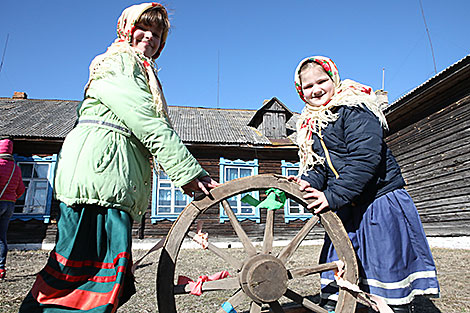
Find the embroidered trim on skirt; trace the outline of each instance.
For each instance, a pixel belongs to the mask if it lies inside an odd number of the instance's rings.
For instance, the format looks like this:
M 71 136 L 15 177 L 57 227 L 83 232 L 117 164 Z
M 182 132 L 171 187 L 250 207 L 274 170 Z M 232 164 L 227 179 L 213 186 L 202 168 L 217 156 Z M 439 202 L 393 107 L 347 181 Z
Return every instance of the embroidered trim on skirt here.
M 39 273 L 33 286 L 20 308 L 20 313 L 45 312 L 82 312 L 105 313 L 115 312 L 118 306 L 126 302 L 135 291 L 133 276 L 130 270 L 132 265 L 131 246 L 131 232 L 132 220 L 129 214 L 120 210 L 88 205 L 78 208 L 72 208 L 60 203 L 60 217 L 58 223 L 58 235 L 55 249 L 51 252 L 46 265 L 43 270 Z
M 416 295 L 424 295 L 439 296 L 440 291 L 434 261 L 416 208 L 409 194 L 403 189 L 398 189 L 378 198 L 368 206 L 359 206 L 342 208 L 336 212 L 344 224 L 358 257 L 360 274 L 360 286 L 362 290 L 383 297 L 389 305 L 398 305 L 410 303 Z M 337 299 L 337 287 L 334 281 L 333 271 L 328 271 L 321 274 L 322 298 Z M 320 263 L 335 262 L 338 258 L 330 239 L 326 236 L 320 257 Z

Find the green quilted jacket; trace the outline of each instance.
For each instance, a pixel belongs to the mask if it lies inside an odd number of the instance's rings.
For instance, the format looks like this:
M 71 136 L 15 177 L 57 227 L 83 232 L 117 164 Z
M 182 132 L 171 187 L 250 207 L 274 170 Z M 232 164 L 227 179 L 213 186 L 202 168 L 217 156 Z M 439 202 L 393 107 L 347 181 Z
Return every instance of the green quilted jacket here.
M 194 179 L 207 174 L 186 148 L 179 137 L 164 116 L 159 116 L 155 111 L 145 72 L 132 60 L 132 56 L 122 53 L 106 58 L 101 67 L 103 72 L 92 80 L 85 94 L 85 99 L 78 108 L 79 121 L 76 127 L 67 135 L 59 156 L 54 186 L 55 197 L 69 206 L 80 204 L 92 204 L 124 210 L 130 214 L 134 220 L 140 221 L 148 206 L 151 189 L 151 178 L 150 157 L 155 156 L 158 162 L 176 186 L 180 187 Z

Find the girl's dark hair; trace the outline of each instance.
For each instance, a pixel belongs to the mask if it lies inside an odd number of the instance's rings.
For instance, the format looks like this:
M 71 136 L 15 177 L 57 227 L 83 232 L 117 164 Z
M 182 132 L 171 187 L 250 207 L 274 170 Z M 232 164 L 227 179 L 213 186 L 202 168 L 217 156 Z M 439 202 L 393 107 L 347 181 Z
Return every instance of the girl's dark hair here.
M 155 6 L 144 11 L 138 20 L 136 24 L 141 23 L 148 26 L 155 25 L 162 30 L 163 34 L 169 31 L 170 25 L 168 14 L 166 10 L 163 6 Z

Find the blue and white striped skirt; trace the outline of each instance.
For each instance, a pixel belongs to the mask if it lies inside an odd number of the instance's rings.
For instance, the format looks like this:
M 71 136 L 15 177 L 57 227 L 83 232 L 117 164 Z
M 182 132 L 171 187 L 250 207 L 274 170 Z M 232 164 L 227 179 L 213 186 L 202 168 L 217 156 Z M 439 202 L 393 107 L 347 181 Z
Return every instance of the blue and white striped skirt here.
M 362 290 L 383 297 L 389 305 L 398 305 L 410 303 L 416 295 L 422 295 L 439 296 L 439 288 L 434 261 L 416 208 L 409 194 L 403 189 L 399 189 L 381 196 L 368 206 L 361 206 L 342 208 L 337 213 L 344 225 L 358 256 L 360 275 L 360 286 Z M 322 273 L 321 280 L 322 298 L 337 299 L 337 290 L 334 280 L 333 271 Z M 337 254 L 327 235 L 320 258 L 320 264 L 338 260 Z

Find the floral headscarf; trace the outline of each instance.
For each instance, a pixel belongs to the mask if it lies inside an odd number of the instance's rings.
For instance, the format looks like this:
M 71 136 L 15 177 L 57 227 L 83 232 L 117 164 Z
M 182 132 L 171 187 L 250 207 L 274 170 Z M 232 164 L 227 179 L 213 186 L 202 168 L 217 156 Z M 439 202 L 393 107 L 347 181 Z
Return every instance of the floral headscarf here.
M 135 30 L 135 25 L 143 13 L 147 10 L 153 7 L 161 7 L 166 13 L 166 9 L 159 3 L 143 3 L 136 5 L 130 6 L 123 11 L 117 23 L 117 34 L 118 38 L 109 46 L 104 54 L 99 55 L 91 62 L 90 69 L 90 75 L 89 80 L 85 88 L 85 93 L 92 80 L 98 77 L 107 70 L 103 63 L 106 58 L 114 56 L 124 52 L 129 54 L 134 57 L 134 62 L 139 65 L 146 74 L 151 93 L 153 97 L 155 109 L 158 115 L 163 114 L 169 122 L 168 109 L 157 75 L 156 65 L 154 61 L 160 54 L 165 44 L 168 33 L 168 29 L 163 31 L 160 46 L 155 55 L 151 58 L 146 57 L 141 51 L 132 47 L 132 37 Z
M 387 124 L 386 119 L 377 101 L 377 98 L 372 88 L 349 79 L 341 81 L 338 70 L 335 64 L 331 59 L 321 56 L 314 56 L 303 59 L 296 68 L 295 75 L 295 87 L 301 99 L 305 102 L 305 106 L 297 122 L 297 144 L 299 147 L 299 155 L 300 161 L 299 176 L 319 164 L 324 164 L 324 159 L 313 151 L 314 133 L 322 138 L 321 130 L 325 128 L 331 122 L 338 120 L 338 114 L 332 112 L 332 108 L 343 105 L 354 106 L 365 106 L 378 117 L 382 127 L 387 128 Z M 300 76 L 300 71 L 303 65 L 309 62 L 314 62 L 322 66 L 322 67 L 332 80 L 335 88 L 334 94 L 329 102 L 320 107 L 313 106 L 305 100 L 302 90 Z
M 132 36 L 135 30 L 135 25 L 141 16 L 146 10 L 157 6 L 162 8 L 166 13 L 166 10 L 161 4 L 153 2 L 155 3 L 143 3 L 138 5 L 134 5 L 125 9 L 122 13 L 118 21 L 117 26 L 117 31 L 118 39 L 115 40 L 118 42 L 125 41 L 131 44 L 132 40 Z M 159 56 L 166 42 L 167 37 L 168 33 L 168 29 L 163 32 L 160 44 L 160 46 L 156 53 L 152 58 L 155 59 Z

